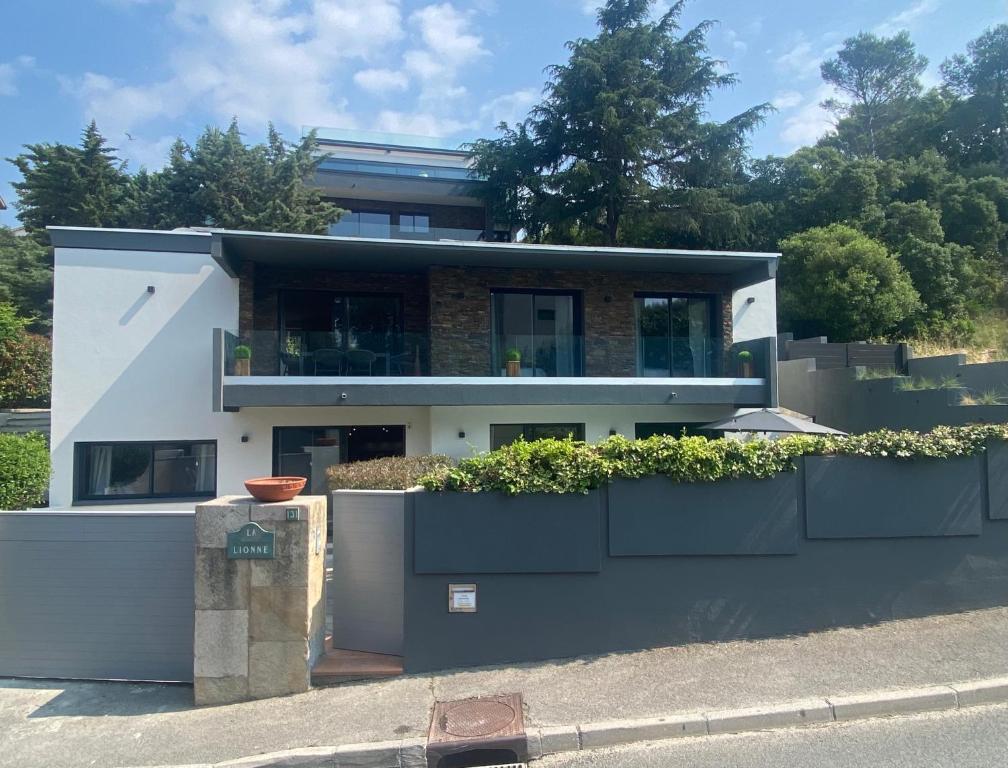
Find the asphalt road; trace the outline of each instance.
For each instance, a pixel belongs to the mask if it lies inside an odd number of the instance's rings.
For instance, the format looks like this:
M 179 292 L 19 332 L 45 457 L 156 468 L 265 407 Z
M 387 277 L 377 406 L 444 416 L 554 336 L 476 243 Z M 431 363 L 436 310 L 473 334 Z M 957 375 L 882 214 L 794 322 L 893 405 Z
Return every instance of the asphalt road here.
M 637 768 L 765 768 L 772 766 L 779 768 L 919 768 L 989 768 L 1008 764 L 1008 704 L 938 714 L 885 718 L 782 731 L 661 741 L 643 745 L 556 755 L 533 763 L 538 768 L 602 768 L 631 766 Z

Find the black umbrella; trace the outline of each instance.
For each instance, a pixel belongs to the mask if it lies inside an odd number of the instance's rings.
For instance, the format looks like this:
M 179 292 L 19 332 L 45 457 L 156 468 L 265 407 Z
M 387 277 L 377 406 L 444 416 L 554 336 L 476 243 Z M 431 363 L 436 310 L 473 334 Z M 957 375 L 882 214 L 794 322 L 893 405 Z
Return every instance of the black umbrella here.
M 761 409 L 702 425 L 700 429 L 736 432 L 763 432 L 786 433 L 826 434 L 845 434 L 844 432 L 810 421 L 799 419 L 766 409 Z

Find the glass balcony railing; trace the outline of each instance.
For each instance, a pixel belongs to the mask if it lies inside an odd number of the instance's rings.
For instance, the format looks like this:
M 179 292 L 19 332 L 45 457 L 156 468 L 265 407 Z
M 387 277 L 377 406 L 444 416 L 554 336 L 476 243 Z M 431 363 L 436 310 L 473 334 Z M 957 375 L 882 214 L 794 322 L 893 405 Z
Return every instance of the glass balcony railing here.
M 428 376 L 463 377 L 536 377 L 765 378 L 770 363 L 770 346 L 760 339 L 726 349 L 719 339 L 699 337 L 659 337 L 516 334 L 491 335 L 486 333 L 447 332 L 432 339 L 430 335 L 355 329 L 349 333 L 289 331 L 224 332 L 224 375 L 319 377 L 405 377 Z
M 476 241 L 484 238 L 485 232 L 481 229 L 473 229 L 434 227 L 421 228 L 375 223 L 352 221 L 335 222 L 328 227 L 328 234 L 335 236 L 387 239 L 422 240 L 432 241 L 445 240 Z
M 469 169 L 462 167 L 356 160 L 330 157 L 322 160 L 319 166 L 320 170 L 352 173 L 386 175 L 424 179 L 431 179 L 465 181 L 476 181 L 481 179 Z

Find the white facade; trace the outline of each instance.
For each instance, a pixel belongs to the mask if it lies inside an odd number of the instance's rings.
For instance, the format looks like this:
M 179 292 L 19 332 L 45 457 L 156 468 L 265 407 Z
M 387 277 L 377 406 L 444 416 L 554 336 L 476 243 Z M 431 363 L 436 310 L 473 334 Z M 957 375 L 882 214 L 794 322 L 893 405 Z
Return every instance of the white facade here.
M 583 423 L 588 442 L 603 439 L 613 432 L 633 437 L 637 422 L 709 421 L 730 414 L 731 406 L 660 405 L 656 406 L 474 406 L 400 407 L 388 406 L 244 408 L 237 412 L 212 413 L 213 363 L 213 328 L 238 328 L 238 282 L 207 253 L 56 247 L 55 256 L 51 507 L 74 505 L 75 443 L 127 441 L 215 440 L 217 445 L 217 494 L 243 493 L 243 480 L 273 473 L 273 428 L 285 426 L 315 426 L 405 425 L 405 449 L 408 454 L 435 452 L 461 457 L 490 449 L 490 424 Z M 774 284 L 771 280 L 734 292 L 735 340 L 774 335 Z

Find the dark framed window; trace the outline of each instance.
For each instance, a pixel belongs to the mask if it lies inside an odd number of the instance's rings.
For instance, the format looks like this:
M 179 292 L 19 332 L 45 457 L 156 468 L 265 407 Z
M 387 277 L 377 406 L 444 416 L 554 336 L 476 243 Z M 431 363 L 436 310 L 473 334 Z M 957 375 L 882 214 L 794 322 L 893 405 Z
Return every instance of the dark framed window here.
M 694 294 L 661 294 L 639 293 L 635 295 L 636 351 L 637 375 L 645 377 L 697 377 L 717 375 L 720 347 L 719 325 L 716 321 L 717 296 Z
M 399 217 L 399 226 L 401 232 L 410 233 L 429 233 L 430 229 L 430 217 L 426 214 L 402 213 Z
M 372 238 L 391 238 L 391 213 L 384 211 L 361 211 L 348 211 L 336 222 L 329 225 L 328 234 L 339 236 L 348 236 Z
M 273 427 L 273 473 L 283 476 L 307 477 L 310 493 L 328 495 L 326 469 L 333 465 L 379 458 L 405 455 L 405 425 L 363 425 L 359 426 L 295 426 Z
M 535 424 L 490 424 L 490 435 L 491 449 L 496 449 L 523 439 L 528 442 L 536 440 L 549 438 L 564 439 L 569 437 L 575 440 L 584 441 L 585 428 L 583 423 L 539 423 Z
M 209 441 L 113 442 L 75 443 L 75 497 L 81 501 L 193 498 L 212 498 L 216 495 L 217 442 Z
M 517 350 L 520 357 L 520 371 L 522 376 L 583 376 L 582 316 L 580 294 L 574 291 L 496 289 L 491 291 L 492 340 L 492 375 L 499 376 L 506 375 L 506 361 L 509 350 Z
M 650 422 L 646 423 L 635 423 L 635 439 L 645 439 L 654 435 L 669 435 L 675 437 L 681 437 L 684 433 L 688 436 L 702 436 L 713 437 L 711 433 L 702 431 L 698 429 L 700 422 Z

